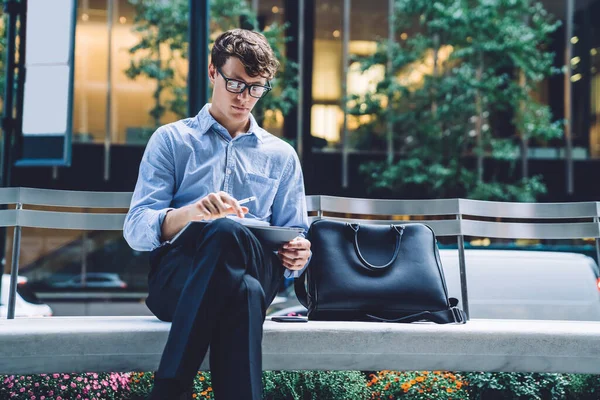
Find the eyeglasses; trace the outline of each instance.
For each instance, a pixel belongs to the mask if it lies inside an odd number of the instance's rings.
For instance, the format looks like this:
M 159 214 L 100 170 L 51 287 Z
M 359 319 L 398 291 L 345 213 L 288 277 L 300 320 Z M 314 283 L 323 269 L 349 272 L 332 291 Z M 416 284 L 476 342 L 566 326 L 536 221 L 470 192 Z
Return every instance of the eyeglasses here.
M 227 91 L 235 94 L 243 93 L 247 88 L 251 97 L 260 98 L 267 94 L 272 88 L 269 81 L 266 86 L 254 84 L 248 84 L 242 81 L 226 77 L 218 67 L 217 70 L 226 82 L 225 86 Z

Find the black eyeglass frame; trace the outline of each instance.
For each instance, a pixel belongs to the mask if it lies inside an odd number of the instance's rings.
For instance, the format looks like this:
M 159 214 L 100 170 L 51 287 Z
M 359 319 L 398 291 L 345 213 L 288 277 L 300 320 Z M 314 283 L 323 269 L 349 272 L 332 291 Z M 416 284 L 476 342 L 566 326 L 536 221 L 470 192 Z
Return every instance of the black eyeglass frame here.
M 250 96 L 254 98 L 258 98 L 259 99 L 263 97 L 272 90 L 272 85 L 271 87 L 270 81 L 267 81 L 267 86 L 255 84 L 247 84 L 246 82 L 236 79 L 229 78 L 225 76 L 222 72 L 220 68 L 216 68 L 219 74 L 222 76 L 225 81 L 225 87 L 228 92 L 238 94 L 242 93 L 247 89 Z M 243 87 L 241 90 L 237 91 L 230 89 L 228 86 L 229 81 L 237 82 L 243 85 Z M 266 89 L 260 97 L 254 96 L 250 90 L 254 87 L 258 87 Z

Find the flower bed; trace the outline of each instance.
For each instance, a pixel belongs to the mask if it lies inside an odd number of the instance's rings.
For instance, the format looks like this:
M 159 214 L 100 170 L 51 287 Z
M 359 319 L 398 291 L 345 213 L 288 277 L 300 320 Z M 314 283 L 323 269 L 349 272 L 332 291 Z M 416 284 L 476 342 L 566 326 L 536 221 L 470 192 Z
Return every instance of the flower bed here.
M 263 373 L 264 400 L 389 400 L 462 399 L 485 400 L 505 399 L 524 400 L 534 399 L 547 400 L 569 399 L 580 400 L 600 400 L 600 376 L 585 375 L 523 373 L 456 373 L 444 371 L 399 372 L 395 371 L 364 372 L 352 371 L 267 371 Z M 129 372 L 122 373 L 46 374 L 21 376 L 9 375 L 0 375 L 0 400 L 126 400 L 143 399 L 150 391 L 154 377 L 153 372 Z M 198 372 L 194 384 L 194 399 L 214 399 L 209 372 Z

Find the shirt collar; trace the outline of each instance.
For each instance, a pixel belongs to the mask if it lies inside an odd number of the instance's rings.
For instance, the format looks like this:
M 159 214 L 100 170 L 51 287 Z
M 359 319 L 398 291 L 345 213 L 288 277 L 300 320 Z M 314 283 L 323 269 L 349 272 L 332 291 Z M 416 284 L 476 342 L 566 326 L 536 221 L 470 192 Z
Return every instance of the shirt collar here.
M 198 125 L 200 130 L 201 134 L 208 132 L 210 128 L 213 128 L 222 134 L 226 134 L 230 136 L 227 130 L 217 121 L 214 118 L 210 113 L 209 110 L 211 103 L 207 103 L 200 111 L 197 116 Z M 250 121 L 250 125 L 247 134 L 251 134 L 255 136 L 261 143 L 263 142 L 262 133 L 260 128 L 253 115 L 251 113 L 249 116 Z

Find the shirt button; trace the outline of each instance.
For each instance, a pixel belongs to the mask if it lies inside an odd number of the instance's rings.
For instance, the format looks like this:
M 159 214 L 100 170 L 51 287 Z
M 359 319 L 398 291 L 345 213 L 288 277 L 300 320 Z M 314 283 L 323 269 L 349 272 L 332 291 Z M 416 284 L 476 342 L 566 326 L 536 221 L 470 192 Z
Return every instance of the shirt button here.
M 231 174 L 231 169 L 228 168 L 226 171 L 226 174 L 229 175 Z

